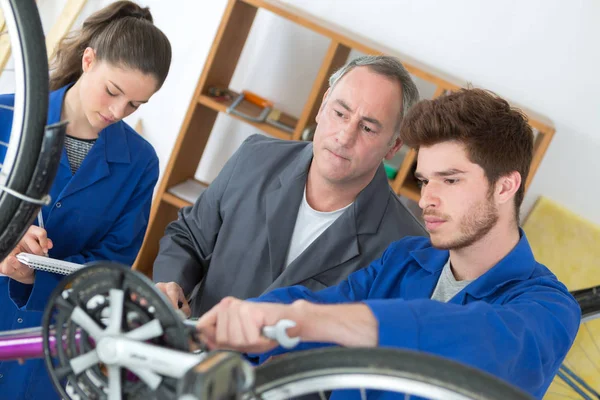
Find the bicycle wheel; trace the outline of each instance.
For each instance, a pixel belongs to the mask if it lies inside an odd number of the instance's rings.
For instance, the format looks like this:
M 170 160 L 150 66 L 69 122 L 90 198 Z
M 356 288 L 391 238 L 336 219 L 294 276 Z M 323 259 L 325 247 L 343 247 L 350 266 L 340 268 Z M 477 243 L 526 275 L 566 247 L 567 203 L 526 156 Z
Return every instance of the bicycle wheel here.
M 175 310 L 147 277 L 124 266 L 108 262 L 92 263 L 63 279 L 50 296 L 42 321 L 44 358 L 47 370 L 57 392 L 64 398 L 95 399 L 101 400 L 170 399 L 175 398 L 177 379 L 161 369 L 160 364 L 169 364 L 164 360 L 158 363 L 159 356 L 158 349 L 179 350 L 171 353 L 172 365 L 194 365 L 201 360 L 188 352 L 190 333 Z M 118 354 L 125 353 L 124 346 L 117 343 L 118 338 L 129 340 L 127 345 L 132 346 L 142 343 L 153 346 L 145 348 L 148 353 L 137 352 L 132 358 L 145 361 L 136 365 L 119 363 Z
M 15 67 L 15 93 L 13 110 L 6 110 L 10 107 L 3 107 L 0 112 L 11 112 L 12 128 L 9 141 L 2 141 L 4 157 L 1 161 L 0 182 L 0 259 L 1 261 L 20 239 L 26 228 L 31 222 L 38 206 L 23 200 L 23 195 L 32 199 L 41 199 L 44 195 L 43 191 L 47 185 L 32 185 L 35 170 L 39 162 L 44 136 L 48 102 L 48 67 L 44 36 L 38 11 L 34 0 L 0 0 L 0 4 L 7 28 L 3 35 L 8 33 Z
M 600 335 L 600 286 L 571 292 L 578 302 L 582 311 L 582 320 L 579 331 L 573 345 L 548 391 L 544 399 L 551 400 L 574 399 L 579 400 L 600 399 L 600 346 L 598 342 Z
M 380 390 L 403 394 L 403 399 L 420 398 L 446 400 L 454 399 L 507 400 L 532 399 L 529 395 L 488 374 L 446 359 L 427 354 L 387 348 L 326 348 L 310 351 L 293 353 L 271 361 L 256 368 L 254 397 L 268 400 L 293 398 L 313 394 L 310 398 L 325 399 L 327 391 L 349 389 L 358 389 L 357 398 L 367 398 L 366 390 Z

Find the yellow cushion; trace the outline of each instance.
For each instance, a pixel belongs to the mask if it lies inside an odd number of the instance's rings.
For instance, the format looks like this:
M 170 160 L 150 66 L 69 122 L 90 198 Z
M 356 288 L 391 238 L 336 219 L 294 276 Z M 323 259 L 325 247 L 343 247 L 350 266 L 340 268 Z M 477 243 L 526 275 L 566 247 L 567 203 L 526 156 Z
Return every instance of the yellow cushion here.
M 600 285 L 600 226 L 586 220 L 554 202 L 544 197 L 540 197 L 525 221 L 523 227 L 537 261 L 547 266 L 571 291 Z
M 600 285 L 600 227 L 586 220 L 565 208 L 546 198 L 540 197 L 524 223 L 523 227 L 537 260 L 548 267 L 571 291 Z M 596 390 L 600 389 L 600 370 L 597 366 L 600 359 L 600 351 L 598 344 L 600 337 L 600 319 L 583 324 L 564 364 Z M 556 376 L 543 400 L 581 399 L 578 395 L 564 382 Z

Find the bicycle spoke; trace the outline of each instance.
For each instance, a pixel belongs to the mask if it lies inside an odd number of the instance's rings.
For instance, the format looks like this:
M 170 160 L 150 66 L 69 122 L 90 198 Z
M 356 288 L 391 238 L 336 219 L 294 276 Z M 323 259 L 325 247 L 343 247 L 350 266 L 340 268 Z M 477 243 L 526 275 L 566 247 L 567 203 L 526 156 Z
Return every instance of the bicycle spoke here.
M 70 361 L 73 372 L 77 375 L 79 374 L 93 365 L 98 364 L 99 360 L 96 350 L 93 350 L 75 358 Z
M 62 381 L 63 380 L 74 371 L 72 369 L 70 366 L 64 366 L 66 367 L 62 367 L 55 369 L 55 372 L 58 379 Z
M 127 338 L 141 341 L 145 341 L 151 339 L 161 336 L 164 332 L 160 323 L 157 319 L 155 319 L 125 334 Z
M 110 313 L 108 326 L 106 329 L 105 333 L 114 335 L 115 334 L 119 334 L 121 331 L 122 324 L 123 306 L 124 294 L 122 290 L 116 289 L 111 289 L 109 293 L 110 301 Z
M 147 369 L 135 368 L 129 367 L 130 370 L 143 381 L 145 382 L 147 386 L 154 390 L 159 386 L 162 381 L 162 377 L 154 372 Z
M 571 380 L 565 373 L 559 370 L 557 374 L 557 376 L 563 380 L 569 385 L 571 389 L 577 393 L 585 400 L 594 400 L 586 394 L 582 389 L 578 387 L 576 383 Z
M 570 386 L 565 383 L 564 381 L 555 379 L 554 381 L 553 379 L 553 384 L 555 384 L 560 387 L 563 388 L 570 390 Z
M 121 400 L 121 368 L 117 366 L 110 366 L 108 369 L 109 374 L 108 375 L 109 387 L 108 400 Z
M 593 394 L 595 397 L 600 399 L 600 394 L 597 392 L 590 386 L 579 376 L 576 374 L 570 369 L 566 366 L 565 365 L 561 366 L 561 368 L 562 372 L 563 371 L 581 386 L 589 392 Z
M 99 340 L 104 333 L 103 329 L 82 309 L 78 305 L 73 311 L 70 319 L 79 325 L 95 340 Z
M 580 398 L 572 397 L 572 396 L 561 393 L 553 392 L 548 392 L 547 395 L 559 396 L 560 397 L 567 399 L 577 400 L 581 400 Z
M 582 352 L 585 357 L 590 363 L 595 370 L 599 373 L 600 373 L 600 369 L 599 367 L 593 360 L 585 350 L 581 344 L 576 342 L 574 346 L 572 347 L 571 351 L 575 348 Z M 575 368 L 570 368 L 573 369 Z
M 598 354 L 600 354 L 600 348 L 597 343 L 594 339 L 594 335 L 590 332 L 588 325 L 585 323 L 584 322 L 583 326 L 587 333 L 592 339 L 592 343 L 593 343 Z
M 579 305 L 582 312 L 582 320 L 578 334 L 567 356 L 547 392 L 545 398 L 557 400 L 562 399 L 572 399 L 576 400 L 589 399 L 600 399 L 600 344 L 597 339 L 600 334 L 600 293 L 599 286 L 572 292 Z

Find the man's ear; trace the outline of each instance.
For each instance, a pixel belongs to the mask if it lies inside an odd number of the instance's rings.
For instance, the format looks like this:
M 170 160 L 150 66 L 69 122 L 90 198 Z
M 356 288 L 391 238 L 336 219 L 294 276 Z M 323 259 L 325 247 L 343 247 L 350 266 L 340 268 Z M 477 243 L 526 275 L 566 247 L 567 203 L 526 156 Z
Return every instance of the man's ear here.
M 496 184 L 496 188 L 495 192 L 497 201 L 502 204 L 512 200 L 517 192 L 521 185 L 522 181 L 520 173 L 516 171 L 513 171 L 508 174 L 502 176 L 497 180 Z
M 87 72 L 91 69 L 94 64 L 96 60 L 96 56 L 95 51 L 92 47 L 87 47 L 84 51 L 82 58 L 82 68 L 83 72 Z
M 399 149 L 402 147 L 403 143 L 399 136 L 393 141 L 393 142 L 390 148 L 384 157 L 384 158 L 388 160 L 392 159 Z
M 321 105 L 320 106 L 319 110 L 315 118 L 315 120 L 317 123 L 318 124 L 320 116 L 322 112 L 327 101 L 328 96 L 331 90 L 331 88 L 328 88 L 326 92 L 324 93 Z

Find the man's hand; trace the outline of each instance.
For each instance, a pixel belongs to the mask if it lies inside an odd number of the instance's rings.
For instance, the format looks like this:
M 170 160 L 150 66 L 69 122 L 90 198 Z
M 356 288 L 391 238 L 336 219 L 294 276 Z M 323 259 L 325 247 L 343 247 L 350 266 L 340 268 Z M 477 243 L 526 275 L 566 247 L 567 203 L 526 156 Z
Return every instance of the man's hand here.
M 300 301 L 290 305 L 267 303 L 257 303 L 244 301 L 231 297 L 227 297 L 200 318 L 197 325 L 201 340 L 211 349 L 224 349 L 235 350 L 244 352 L 259 353 L 267 351 L 277 347 L 277 342 L 262 336 L 262 330 L 264 326 L 274 325 L 282 319 L 291 319 L 298 325 L 287 330 L 288 336 L 293 337 L 300 335 L 302 327 L 302 305 L 307 303 Z
M 297 300 L 291 304 L 261 303 L 244 301 L 231 297 L 227 297 L 200 318 L 196 326 L 201 340 L 211 349 L 226 349 L 254 353 L 267 352 L 279 344 L 262 336 L 262 327 L 274 325 L 284 318 L 295 322 L 296 326 L 285 331 L 289 337 L 300 337 L 303 342 L 327 342 L 349 347 L 367 347 L 378 346 L 378 322 L 368 306 L 361 303 L 339 304 L 316 304 L 302 300 Z
M 0 264 L 0 273 L 20 282 L 26 284 L 33 284 L 35 270 L 19 262 L 16 255 L 22 252 L 44 256 L 53 246 L 52 241 L 48 238 L 45 230 L 36 226 L 30 226 L 25 235 L 13 250 Z
M 191 314 L 191 309 L 185 297 L 185 295 L 181 287 L 177 283 L 173 282 L 161 282 L 156 284 L 157 289 L 166 295 L 175 309 L 180 309 L 188 318 Z

